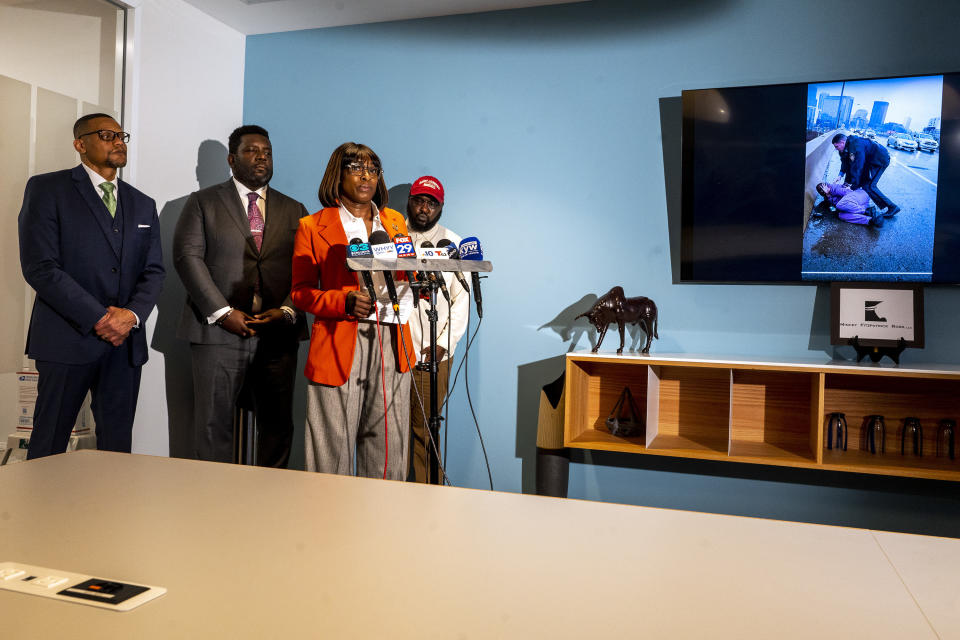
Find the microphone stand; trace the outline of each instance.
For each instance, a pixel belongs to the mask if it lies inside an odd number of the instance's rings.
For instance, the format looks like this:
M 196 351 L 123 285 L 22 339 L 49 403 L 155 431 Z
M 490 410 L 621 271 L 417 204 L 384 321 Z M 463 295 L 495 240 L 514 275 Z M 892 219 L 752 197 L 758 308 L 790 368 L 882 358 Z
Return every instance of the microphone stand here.
M 428 426 L 432 440 L 432 447 L 425 443 L 426 453 L 428 457 L 430 473 L 429 484 L 441 484 L 439 452 L 439 436 L 442 418 L 439 411 L 438 378 L 439 367 L 436 356 L 438 315 L 436 309 L 437 293 L 439 289 L 443 271 L 492 272 L 492 263 L 484 261 L 467 260 L 454 262 L 447 259 L 435 260 L 404 258 L 393 260 L 380 260 L 369 257 L 348 258 L 346 262 L 348 268 L 354 271 L 415 271 L 424 275 L 415 283 L 409 283 L 415 295 L 419 295 L 421 289 L 428 288 L 429 309 L 427 311 L 430 339 L 430 362 L 416 365 L 417 370 L 428 371 L 430 384 L 430 414 L 428 420 Z M 437 271 L 437 278 L 432 280 L 425 276 L 425 271 Z
M 429 307 L 426 312 L 428 318 L 430 343 L 429 345 L 430 361 L 415 365 L 418 370 L 428 372 L 430 386 L 428 427 L 432 444 L 424 443 L 429 467 L 429 484 L 444 484 L 441 477 L 439 454 L 439 437 L 442 420 L 439 409 L 438 378 L 439 366 L 437 359 L 437 333 L 438 315 L 436 306 L 439 281 L 426 279 L 426 282 L 420 282 L 419 287 L 427 287 Z

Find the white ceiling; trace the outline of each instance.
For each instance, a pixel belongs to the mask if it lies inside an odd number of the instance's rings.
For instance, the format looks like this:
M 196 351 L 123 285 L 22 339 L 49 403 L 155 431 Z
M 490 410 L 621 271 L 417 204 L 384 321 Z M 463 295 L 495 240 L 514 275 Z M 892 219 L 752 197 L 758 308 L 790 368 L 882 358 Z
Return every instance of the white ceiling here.
M 185 0 L 197 8 L 244 34 L 255 34 L 431 17 L 578 2 L 585 0 Z

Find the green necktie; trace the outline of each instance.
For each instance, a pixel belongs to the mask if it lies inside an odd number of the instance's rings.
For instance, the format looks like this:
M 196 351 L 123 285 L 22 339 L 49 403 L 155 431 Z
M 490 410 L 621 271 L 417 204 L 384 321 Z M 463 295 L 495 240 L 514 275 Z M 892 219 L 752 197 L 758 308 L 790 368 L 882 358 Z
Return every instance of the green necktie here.
M 112 217 L 115 217 L 117 202 L 114 193 L 115 185 L 109 182 L 103 182 L 100 186 L 104 193 L 102 199 Z

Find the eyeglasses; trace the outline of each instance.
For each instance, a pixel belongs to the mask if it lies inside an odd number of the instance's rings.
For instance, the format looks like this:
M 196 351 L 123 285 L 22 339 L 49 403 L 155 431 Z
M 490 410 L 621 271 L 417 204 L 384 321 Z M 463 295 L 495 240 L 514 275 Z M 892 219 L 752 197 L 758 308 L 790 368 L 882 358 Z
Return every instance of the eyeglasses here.
M 347 173 L 353 176 L 360 176 L 366 173 L 374 177 L 382 175 L 383 171 L 381 168 L 371 165 L 364 165 L 356 162 L 345 164 L 344 167 Z
M 105 130 L 102 129 L 82 134 L 77 138 L 95 134 L 103 141 L 108 142 L 114 141 L 113 140 L 118 137 L 125 143 L 129 142 L 131 136 L 128 132 Z
M 439 202 L 427 196 L 413 196 L 408 199 L 409 204 L 415 207 L 419 207 L 421 206 L 426 208 L 430 211 L 436 211 L 441 206 Z

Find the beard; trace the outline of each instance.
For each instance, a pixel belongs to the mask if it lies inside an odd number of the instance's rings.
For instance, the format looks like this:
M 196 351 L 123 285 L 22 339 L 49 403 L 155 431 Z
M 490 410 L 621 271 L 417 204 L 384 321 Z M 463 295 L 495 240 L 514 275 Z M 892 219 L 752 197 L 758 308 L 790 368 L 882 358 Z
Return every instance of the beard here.
M 119 169 L 125 167 L 127 163 L 127 155 L 124 151 L 123 153 L 112 152 L 107 155 L 105 162 L 106 166 L 110 167 L 114 169 Z
M 254 190 L 259 189 L 268 184 L 272 177 L 272 168 L 268 168 L 266 172 L 261 175 L 256 173 L 253 167 L 247 167 L 236 163 L 233 168 L 234 177 L 242 184 Z
M 420 225 L 417 221 L 415 216 L 408 211 L 407 221 L 409 229 L 416 232 L 421 233 L 427 232 L 436 226 L 442 215 L 442 208 L 441 211 L 430 221 L 424 225 Z

